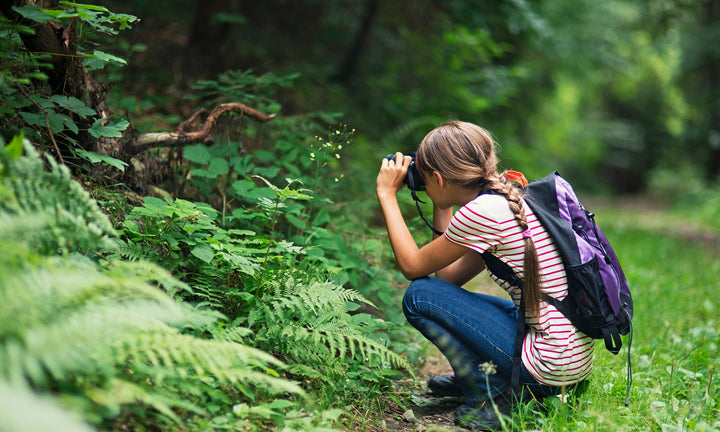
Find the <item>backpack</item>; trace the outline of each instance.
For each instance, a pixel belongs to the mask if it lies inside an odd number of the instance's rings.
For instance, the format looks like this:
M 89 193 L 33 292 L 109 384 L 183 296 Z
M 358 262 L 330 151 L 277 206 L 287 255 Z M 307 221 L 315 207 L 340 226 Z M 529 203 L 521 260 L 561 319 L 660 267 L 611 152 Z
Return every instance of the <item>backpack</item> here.
M 585 334 L 595 339 L 603 339 L 608 350 L 617 355 L 622 345 L 621 335 L 630 334 L 628 344 L 628 363 L 626 407 L 629 403 L 629 396 L 632 379 L 631 357 L 633 301 L 624 273 L 609 242 L 594 220 L 594 214 L 583 207 L 569 183 L 556 172 L 528 184 L 523 175 L 509 170 L 506 177 L 523 185 L 524 199 L 542 225 L 554 239 L 567 273 L 568 295 L 561 301 L 544 294 L 543 299 L 553 305 L 576 327 Z M 522 344 L 527 330 L 524 317 L 524 294 L 521 298 L 511 381 L 513 388 L 518 389 Z M 507 264 L 488 252 L 484 252 L 483 258 L 488 269 L 497 277 L 522 289 L 522 282 Z

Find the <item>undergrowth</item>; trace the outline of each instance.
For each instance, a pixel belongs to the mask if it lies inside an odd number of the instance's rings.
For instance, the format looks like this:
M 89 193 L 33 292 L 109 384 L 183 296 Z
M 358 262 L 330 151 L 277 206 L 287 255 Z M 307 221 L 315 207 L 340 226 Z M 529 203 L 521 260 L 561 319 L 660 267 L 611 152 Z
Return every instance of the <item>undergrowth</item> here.
M 181 200 L 145 200 L 145 205 L 130 211 L 121 237 L 90 195 L 71 178 L 68 169 L 49 158 L 42 160 L 30 144 L 19 137 L 0 149 L 1 245 L 0 297 L 3 303 L 0 320 L 0 398 L 18 393 L 22 398 L 0 409 L 7 430 L 26 430 L 35 407 L 47 405 L 59 420 L 57 430 L 83 429 L 88 424 L 107 429 L 268 430 L 331 430 L 347 421 L 345 408 L 362 392 L 377 392 L 410 366 L 406 359 L 388 349 L 390 323 L 364 313 L 350 313 L 361 304 L 370 304 L 360 293 L 332 282 L 321 261 L 304 256 L 304 247 L 276 238 L 273 231 L 260 231 L 261 226 L 276 226 L 281 201 L 310 198 L 300 190 L 266 185 L 277 197 L 256 208 L 256 215 L 241 218 L 257 225 L 234 225 L 231 218 L 221 228 L 218 213 L 207 205 Z M 63 410 L 69 410 L 84 419 L 83 424 Z

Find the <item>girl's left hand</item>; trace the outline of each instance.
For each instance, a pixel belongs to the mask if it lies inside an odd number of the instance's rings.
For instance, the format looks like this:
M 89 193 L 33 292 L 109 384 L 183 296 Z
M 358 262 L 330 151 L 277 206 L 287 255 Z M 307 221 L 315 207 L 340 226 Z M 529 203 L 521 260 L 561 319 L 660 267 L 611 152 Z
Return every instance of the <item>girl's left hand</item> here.
M 394 195 L 405 186 L 403 182 L 407 174 L 407 170 L 412 160 L 411 156 L 404 156 L 398 151 L 395 156 L 395 161 L 391 161 L 387 159 L 383 159 L 382 164 L 376 182 L 376 191 L 379 197 L 386 195 Z

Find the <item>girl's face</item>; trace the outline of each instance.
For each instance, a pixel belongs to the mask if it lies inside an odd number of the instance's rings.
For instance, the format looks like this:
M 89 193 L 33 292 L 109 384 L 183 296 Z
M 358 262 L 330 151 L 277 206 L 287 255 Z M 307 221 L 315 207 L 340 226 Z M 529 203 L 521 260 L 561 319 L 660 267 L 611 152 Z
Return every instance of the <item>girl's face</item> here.
M 446 183 L 438 172 L 436 171 L 430 173 L 422 173 L 423 180 L 425 184 L 426 192 L 430 199 L 440 208 L 449 208 L 453 205 L 450 201 L 450 197 L 444 187 Z

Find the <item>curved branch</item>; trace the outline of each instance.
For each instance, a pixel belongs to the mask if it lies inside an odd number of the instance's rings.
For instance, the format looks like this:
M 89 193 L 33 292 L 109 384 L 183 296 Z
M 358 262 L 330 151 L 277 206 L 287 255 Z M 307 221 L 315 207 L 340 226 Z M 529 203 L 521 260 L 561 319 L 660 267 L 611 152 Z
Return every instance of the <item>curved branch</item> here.
M 217 106 L 212 110 L 199 130 L 187 132 L 183 130 L 189 122 L 183 122 L 176 132 L 158 132 L 142 134 L 127 143 L 124 148 L 125 152 L 131 156 L 152 148 L 163 147 L 172 147 L 186 144 L 199 142 L 206 139 L 216 124 L 221 115 L 227 112 L 238 112 L 262 123 L 272 120 L 276 115 L 274 114 L 268 115 L 247 106 L 241 103 L 227 103 Z M 200 110 L 194 114 L 190 119 L 193 120 L 204 111 Z

